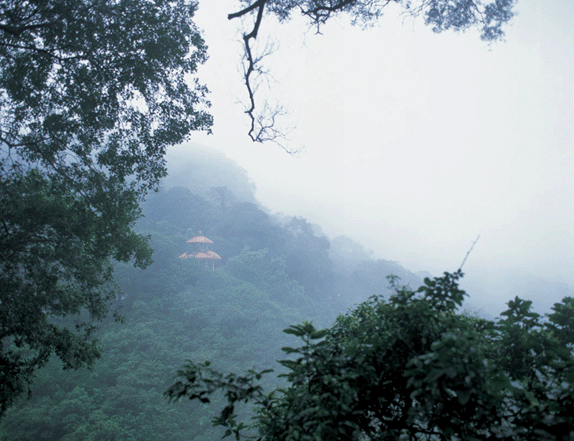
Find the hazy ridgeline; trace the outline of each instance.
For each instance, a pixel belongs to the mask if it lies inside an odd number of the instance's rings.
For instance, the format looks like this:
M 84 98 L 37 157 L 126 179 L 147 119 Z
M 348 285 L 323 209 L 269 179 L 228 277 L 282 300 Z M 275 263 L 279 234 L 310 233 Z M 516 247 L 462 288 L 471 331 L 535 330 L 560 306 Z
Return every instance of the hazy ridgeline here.
M 104 353 L 92 370 L 64 371 L 55 359 L 38 372 L 30 399 L 23 398 L 8 412 L 0 427 L 0 439 L 7 440 L 213 440 L 222 435 L 209 424 L 216 408 L 184 402 L 173 405 L 168 404 L 163 394 L 187 358 L 197 362 L 209 360 L 222 372 L 240 372 L 249 368 L 281 368 L 276 360 L 284 357 L 280 348 L 294 343 L 294 338 L 281 332 L 287 326 L 311 319 L 317 328 L 330 325 L 338 314 L 373 295 L 387 292 L 386 274 L 396 274 L 416 288 L 420 279 L 394 262 L 375 259 L 359 244 L 344 236 L 330 240 L 303 218 L 271 215 L 254 201 L 253 188 L 243 171 L 228 163 L 218 170 L 238 192 L 233 192 L 216 179 L 211 183 L 206 173 L 200 186 L 186 181 L 185 176 L 199 176 L 193 168 L 181 173 L 178 184 L 197 188 L 197 194 L 185 187 L 165 188 L 149 197 L 137 229 L 151 238 L 154 264 L 142 271 L 125 264 L 117 265 L 115 278 L 123 293 L 115 305 L 126 321 L 120 324 L 111 318 L 101 325 L 98 336 Z M 209 247 L 223 258 L 213 270 L 197 259 L 178 259 L 179 255 L 192 249 L 186 241 L 200 232 L 215 243 Z M 269 391 L 277 385 L 268 383 Z

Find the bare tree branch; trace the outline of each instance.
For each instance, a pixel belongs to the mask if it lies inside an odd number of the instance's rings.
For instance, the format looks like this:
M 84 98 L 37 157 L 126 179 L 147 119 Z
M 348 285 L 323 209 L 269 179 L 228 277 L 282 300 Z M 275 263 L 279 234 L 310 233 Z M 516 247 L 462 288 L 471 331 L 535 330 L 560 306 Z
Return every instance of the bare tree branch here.
M 307 17 L 318 33 L 322 25 L 335 16 L 342 13 L 349 15 L 353 24 L 362 23 L 367 25 L 381 17 L 386 7 L 393 3 L 402 7 L 405 14 L 413 17 L 422 16 L 426 25 L 431 27 L 436 32 L 451 31 L 462 32 L 470 28 L 479 28 L 481 40 L 489 42 L 500 40 L 505 35 L 501 27 L 509 22 L 514 15 L 513 8 L 516 0 L 487 0 L 483 2 L 475 0 L 292 0 L 288 1 L 272 0 L 256 0 L 241 10 L 227 15 L 229 20 L 247 16 L 255 16 L 252 28 L 243 34 L 244 56 L 246 64 L 244 70 L 244 81 L 248 95 L 248 104 L 245 111 L 250 119 L 249 137 L 255 142 L 276 141 L 287 138 L 281 131 L 269 125 L 285 112 L 280 108 L 272 110 L 266 103 L 260 112 L 255 100 L 256 80 L 263 72 L 259 66 L 262 57 L 254 57 L 252 44 L 257 38 L 264 14 L 274 15 L 282 22 L 287 21 L 294 10 Z
M 231 13 L 227 15 L 229 20 L 240 17 L 249 13 L 255 9 L 265 4 L 267 0 L 258 0 L 256 2 L 244 9 L 235 13 Z
M 266 100 L 260 111 L 256 103 L 255 97 L 258 86 L 258 79 L 268 74 L 261 67 L 261 60 L 272 52 L 272 48 L 266 47 L 260 55 L 255 55 L 252 44 L 257 38 L 262 21 L 265 7 L 269 0 L 258 0 L 240 11 L 228 15 L 229 20 L 247 15 L 256 12 L 255 22 L 249 33 L 243 33 L 244 56 L 245 62 L 243 73 L 244 81 L 248 95 L 248 101 L 245 112 L 250 118 L 250 126 L 248 135 L 253 142 L 262 143 L 271 141 L 279 146 L 289 154 L 296 154 L 301 150 L 287 148 L 288 139 L 285 132 L 280 129 L 277 122 L 278 118 L 287 114 L 281 106 L 272 107 Z
M 459 271 L 463 269 L 462 268 L 466 261 L 469 255 L 480 238 L 480 236 L 479 234 L 468 251 L 459 268 Z

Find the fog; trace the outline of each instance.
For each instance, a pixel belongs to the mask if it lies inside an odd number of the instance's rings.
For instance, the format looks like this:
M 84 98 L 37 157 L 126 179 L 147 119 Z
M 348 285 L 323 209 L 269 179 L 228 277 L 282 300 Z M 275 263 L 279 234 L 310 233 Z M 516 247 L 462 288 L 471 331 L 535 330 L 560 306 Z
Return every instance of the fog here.
M 413 271 L 429 271 L 434 274 L 457 269 L 476 238 L 481 235 L 464 266 L 465 286 L 475 307 L 492 310 L 517 295 L 534 300 L 542 310 L 565 295 L 574 295 L 574 44 L 574 4 L 565 0 L 552 0 L 536 4 L 522 0 L 517 5 L 518 15 L 507 29 L 506 41 L 487 46 L 475 33 L 438 35 L 391 9 L 378 26 L 368 29 L 352 27 L 343 19 L 324 27 L 320 36 L 298 19 L 281 25 L 268 18 L 260 30 L 261 42 L 271 41 L 277 51 L 264 61 L 272 76 L 259 91 L 260 97 L 280 102 L 290 112 L 284 119 L 285 127 L 293 127 L 287 147 L 301 149 L 301 154 L 290 156 L 275 144 L 252 144 L 247 137 L 248 122 L 240 102 L 246 98 L 240 71 L 239 23 L 229 22 L 225 15 L 240 8 L 237 2 L 225 0 L 202 3 L 196 18 L 209 46 L 210 60 L 199 70 L 199 80 L 210 88 L 214 120 L 213 135 L 195 134 L 191 146 L 170 151 L 172 165 L 195 153 L 195 144 L 224 154 L 244 169 L 256 188 L 256 198 L 271 211 L 302 216 L 318 224 L 330 238 L 343 234 L 360 242 L 377 257 L 394 260 Z

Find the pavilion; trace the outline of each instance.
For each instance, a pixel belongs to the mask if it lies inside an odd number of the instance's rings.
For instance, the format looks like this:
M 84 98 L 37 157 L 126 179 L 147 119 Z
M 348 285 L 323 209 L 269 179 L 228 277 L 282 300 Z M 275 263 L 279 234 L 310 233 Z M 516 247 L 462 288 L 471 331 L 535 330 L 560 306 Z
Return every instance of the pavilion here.
M 200 236 L 196 236 L 186 242 L 192 244 L 196 247 L 196 251 L 188 253 L 186 252 L 178 256 L 181 258 L 194 258 L 201 259 L 205 260 L 207 266 L 209 265 L 209 261 L 211 261 L 212 270 L 214 269 L 216 260 L 221 260 L 221 256 L 214 252 L 208 249 L 208 244 L 213 244 L 213 241 L 202 235 L 201 231 L 199 231 Z

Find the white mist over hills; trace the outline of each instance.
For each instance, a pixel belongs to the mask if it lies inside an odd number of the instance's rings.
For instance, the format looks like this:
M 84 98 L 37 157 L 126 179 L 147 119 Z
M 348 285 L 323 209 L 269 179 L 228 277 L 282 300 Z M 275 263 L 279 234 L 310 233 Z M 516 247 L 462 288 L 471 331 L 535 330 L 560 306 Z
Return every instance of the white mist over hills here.
M 565 280 L 558 277 L 543 277 L 532 271 L 516 268 L 488 266 L 482 267 L 472 263 L 483 239 L 481 237 L 472 250 L 464 267 L 465 276 L 461 284 L 470 296 L 464 306 L 471 311 L 477 311 L 490 317 L 495 317 L 505 309 L 505 303 L 517 296 L 533 301 L 535 309 L 540 312 L 548 312 L 552 304 L 567 296 L 574 296 L 574 287 Z M 244 169 L 219 151 L 198 145 L 188 145 L 172 149 L 167 156 L 170 174 L 161 185 L 166 187 L 183 186 L 198 194 L 209 197 L 211 188 L 225 186 L 234 193 L 238 201 L 256 202 L 257 189 L 255 184 Z M 397 258 L 392 250 L 376 249 L 374 242 L 357 237 L 357 231 L 347 231 L 331 227 L 337 221 L 326 218 L 327 227 L 319 221 L 318 226 L 327 236 L 331 240 L 338 236 L 344 235 L 364 245 L 356 259 L 379 258 L 397 262 L 412 271 L 418 271 L 421 278 L 432 275 L 436 276 L 445 271 L 453 271 L 457 269 L 471 245 L 453 258 L 453 267 L 436 270 L 431 266 L 427 268 L 413 267 Z M 280 216 L 301 216 L 296 207 L 291 211 L 281 212 Z M 274 214 L 272 208 L 262 203 L 263 209 Z M 317 222 L 317 216 L 307 218 L 313 222 Z M 381 287 L 382 293 L 385 287 Z
M 352 27 L 343 20 L 333 22 L 317 35 L 298 19 L 281 25 L 268 19 L 260 30 L 260 42 L 271 41 L 278 48 L 265 65 L 274 77 L 260 89 L 260 97 L 280 102 L 290 111 L 283 122 L 292 127 L 290 147 L 306 146 L 303 154 L 293 158 L 274 145 L 254 145 L 247 138 L 247 121 L 240 101 L 246 99 L 239 66 L 241 53 L 237 24 L 226 17 L 241 6 L 234 0 L 200 3 L 197 20 L 209 47 L 210 58 L 198 76 L 212 90 L 213 135 L 195 134 L 192 142 L 223 153 L 243 169 L 256 188 L 255 197 L 270 211 L 302 216 L 321 227 L 330 238 L 345 234 L 373 250 L 376 257 L 395 260 L 413 271 L 427 270 L 436 275 L 457 269 L 476 237 L 481 236 L 464 267 L 466 275 L 462 285 L 471 293 L 475 304 L 502 304 L 518 294 L 545 307 L 565 295 L 571 295 L 574 284 L 574 119 L 574 3 L 564 0 L 549 0 L 543 3 L 518 2 L 516 18 L 507 30 L 506 41 L 487 46 L 474 33 L 437 35 L 417 22 L 405 21 L 391 9 L 378 26 L 365 30 Z

